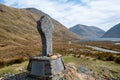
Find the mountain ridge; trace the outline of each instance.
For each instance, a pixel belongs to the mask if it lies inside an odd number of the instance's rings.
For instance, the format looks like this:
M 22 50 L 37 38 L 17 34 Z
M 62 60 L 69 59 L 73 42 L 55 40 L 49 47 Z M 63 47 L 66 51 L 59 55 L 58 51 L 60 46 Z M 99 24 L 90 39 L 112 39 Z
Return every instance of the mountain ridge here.
M 120 23 L 117 24 L 108 30 L 102 37 L 105 38 L 120 38 Z
M 70 28 L 70 30 L 83 37 L 84 38 L 97 38 L 102 36 L 105 32 L 105 31 L 97 27 L 93 26 L 89 26 L 81 24 L 78 24 Z

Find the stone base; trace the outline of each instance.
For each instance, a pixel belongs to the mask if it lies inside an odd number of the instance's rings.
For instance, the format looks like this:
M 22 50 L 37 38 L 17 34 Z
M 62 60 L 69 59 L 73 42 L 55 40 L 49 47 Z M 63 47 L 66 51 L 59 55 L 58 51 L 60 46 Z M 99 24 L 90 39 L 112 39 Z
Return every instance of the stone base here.
M 30 76 L 34 77 L 43 78 L 44 79 L 45 78 L 52 78 L 50 80 L 52 80 L 53 75 L 54 76 L 58 74 L 64 70 L 65 70 L 65 67 L 63 62 L 62 57 L 59 57 L 55 59 L 53 59 L 49 57 L 43 56 L 39 56 L 41 57 L 34 57 L 30 58 L 29 63 L 27 69 L 29 73 Z

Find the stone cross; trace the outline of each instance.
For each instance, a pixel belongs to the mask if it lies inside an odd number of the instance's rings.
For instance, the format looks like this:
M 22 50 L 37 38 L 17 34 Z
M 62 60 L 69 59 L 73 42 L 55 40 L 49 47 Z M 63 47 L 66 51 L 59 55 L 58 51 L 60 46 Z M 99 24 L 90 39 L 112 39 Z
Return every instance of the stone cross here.
M 38 22 L 37 20 L 37 28 L 41 36 L 42 44 L 42 56 L 45 56 L 53 54 L 52 47 L 52 35 L 54 28 L 53 24 L 50 18 L 51 17 L 46 16 L 42 16 Z

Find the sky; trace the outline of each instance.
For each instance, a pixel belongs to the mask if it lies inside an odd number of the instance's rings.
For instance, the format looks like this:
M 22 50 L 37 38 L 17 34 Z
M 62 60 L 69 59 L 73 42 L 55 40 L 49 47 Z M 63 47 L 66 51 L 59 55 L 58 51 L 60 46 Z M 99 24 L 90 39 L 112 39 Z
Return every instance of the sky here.
M 115 25 L 119 23 L 120 23 L 120 0 L 0 0 L 0 3 L 3 4 L 14 7 L 19 8 L 27 8 L 29 7 L 36 8 L 48 14 L 53 18 L 57 20 L 64 25 L 69 28 L 77 24 L 81 24 L 91 26 L 96 26 L 106 31 Z

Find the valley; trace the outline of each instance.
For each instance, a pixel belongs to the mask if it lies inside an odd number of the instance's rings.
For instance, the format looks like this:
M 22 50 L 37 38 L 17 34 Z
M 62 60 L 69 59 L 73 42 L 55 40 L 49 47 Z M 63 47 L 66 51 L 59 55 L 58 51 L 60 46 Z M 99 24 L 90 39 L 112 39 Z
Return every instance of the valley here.
M 80 68 L 80 70 L 82 66 L 88 68 L 86 69 L 90 69 L 94 74 L 91 74 L 92 76 L 109 79 L 113 78 L 115 79 L 119 78 L 120 72 L 119 74 L 120 58 L 120 54 L 116 54 L 107 52 L 99 51 L 86 46 L 87 45 L 105 47 L 106 43 L 108 45 L 109 43 L 109 48 L 111 45 L 112 47 L 114 43 L 112 42 L 82 42 L 79 43 L 73 42 L 72 41 L 70 45 L 68 41 L 61 41 L 63 42 L 58 42 L 53 44 L 53 46 L 54 54 L 58 54 L 58 53 L 62 55 L 65 62 L 65 64 L 70 63 L 74 63 L 79 70 L 79 66 Z M 28 59 L 30 56 L 34 56 L 39 55 L 40 51 L 40 46 L 39 48 L 35 47 L 36 48 L 32 50 L 36 52 L 36 54 L 24 57 L 26 56 L 24 56 L 25 54 L 23 52 L 24 55 L 18 54 L 16 55 L 26 58 L 25 60 L 19 62 L 19 59 L 22 60 L 22 59 L 18 58 L 18 61 L 16 56 L 16 59 L 12 58 L 12 59 L 14 59 L 9 62 L 3 63 L 5 64 L 3 68 L 0 69 L 1 75 L 3 75 L 5 73 L 18 74 L 26 70 L 27 65 L 28 63 Z M 18 69 L 20 66 L 20 70 L 21 68 L 23 69 L 19 71 L 19 68 L 17 71 L 17 67 Z M 29 49 L 27 49 L 26 51 L 26 54 L 28 50 L 29 52 Z M 16 60 L 16 63 L 13 62 L 14 61 Z M 10 54 L 9 57 L 12 57 Z M 12 61 L 13 63 L 11 63 Z M 13 70 L 14 69 L 16 70 Z
M 70 63 L 74 64 L 74 65 L 77 69 L 77 73 L 83 74 L 87 76 L 90 75 L 96 79 L 99 80 L 108 80 L 113 79 L 119 80 L 120 78 L 120 44 L 119 46 L 120 39 L 116 39 L 114 38 L 119 38 L 120 27 L 119 26 L 120 24 L 118 24 L 106 32 L 105 31 L 94 26 L 87 26 L 82 24 L 78 24 L 69 29 L 65 26 L 42 11 L 35 8 L 15 8 L 0 4 L 0 18 L 1 16 L 0 23 L 0 80 L 1 80 L 1 77 L 5 77 L 5 75 L 13 75 L 22 73 L 27 72 L 26 70 L 28 63 L 30 57 L 36 56 L 40 56 L 42 51 L 41 49 L 42 47 L 41 38 L 38 32 L 36 27 L 36 23 L 42 15 L 49 16 L 53 23 L 55 28 L 55 30 L 53 33 L 53 54 L 61 54 L 66 65 Z M 86 39 L 91 38 L 90 41 Z M 111 36 L 111 32 L 112 30 L 112 34 Z M 116 32 L 115 34 L 113 33 Z M 110 34 L 110 38 L 109 37 Z

